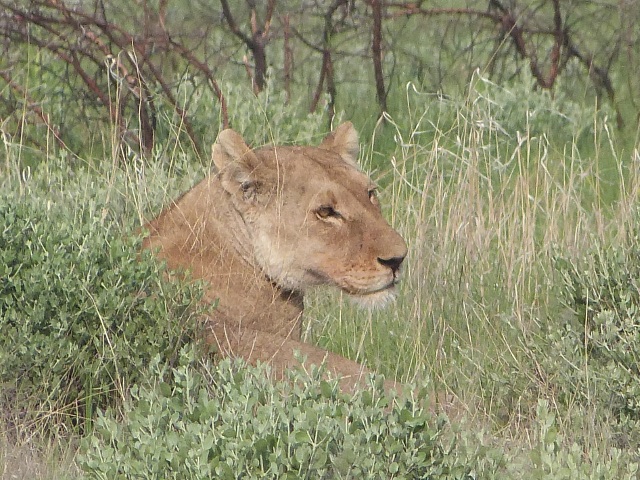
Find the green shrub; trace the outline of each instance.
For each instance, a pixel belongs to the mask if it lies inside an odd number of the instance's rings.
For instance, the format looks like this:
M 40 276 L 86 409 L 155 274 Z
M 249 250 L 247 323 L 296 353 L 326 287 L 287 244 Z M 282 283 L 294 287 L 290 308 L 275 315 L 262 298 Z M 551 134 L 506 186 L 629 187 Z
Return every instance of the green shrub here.
M 535 81 L 529 72 L 524 72 L 522 81 L 510 82 L 505 86 L 497 84 L 482 76 L 478 76 L 474 85 L 473 102 L 478 114 L 484 116 L 480 128 L 486 128 L 490 125 L 509 136 L 514 136 L 527 134 L 532 137 L 544 136 L 551 137 L 558 143 L 588 135 L 593 143 L 595 129 L 616 115 L 608 105 L 598 105 L 575 101 L 570 95 L 571 88 L 558 88 L 553 91 L 535 88 Z M 560 83 L 566 83 L 567 79 L 561 79 Z
M 473 467 L 475 453 L 468 454 L 446 438 L 444 421 L 437 421 L 416 402 L 407 400 L 391 405 L 379 381 L 371 380 L 370 388 L 351 396 L 339 393 L 337 382 L 324 380 L 322 369 L 312 368 L 311 373 L 291 372 L 287 382 L 273 383 L 264 367 L 252 367 L 239 362 L 222 361 L 218 365 L 197 369 L 192 366 L 194 355 L 185 348 L 182 364 L 170 372 L 156 367 L 153 377 L 159 381 L 154 385 L 132 389 L 132 401 L 126 404 L 124 418 L 118 420 L 112 410 L 98 416 L 93 436 L 85 440 L 79 460 L 80 467 L 93 479 L 135 479 L 338 478 L 475 478 Z
M 314 113 L 307 112 L 303 97 L 287 102 L 285 92 L 277 92 L 274 86 L 274 79 L 269 76 L 265 90 L 256 95 L 247 87 L 231 83 L 225 84 L 225 95 L 227 96 L 231 127 L 242 134 L 246 142 L 254 148 L 267 144 L 273 144 L 277 145 L 290 143 L 299 144 L 318 144 L 327 132 L 329 128 L 329 121 L 324 111 L 320 110 Z M 334 127 L 340 122 L 341 113 L 337 113 L 337 118 L 333 119 Z M 202 105 L 209 106 L 204 101 Z
M 513 463 L 509 468 L 514 474 L 513 478 L 568 480 L 578 480 L 590 478 L 599 479 L 635 479 L 638 472 L 638 463 L 632 461 L 627 453 L 615 448 L 610 449 L 606 455 L 596 456 L 591 461 L 585 460 L 585 447 L 575 443 L 566 446 L 554 414 L 549 410 L 549 401 L 539 399 L 536 408 L 536 430 L 533 434 L 534 442 L 533 447 L 529 454 L 531 465 L 526 471 L 526 476 L 522 469 L 516 470 Z
M 70 418 L 74 423 L 84 416 L 90 417 L 95 408 L 105 408 L 118 400 L 129 386 L 141 381 L 151 358 L 158 356 L 168 361 L 175 357 L 180 347 L 191 338 L 195 325 L 192 319 L 199 288 L 184 286 L 163 277 L 163 269 L 147 252 L 139 254 L 140 240 L 134 235 L 129 236 L 110 220 L 101 221 L 99 213 L 103 205 L 97 202 L 95 209 L 78 207 L 71 215 L 68 204 L 61 208 L 46 204 L 33 191 L 28 197 L 9 193 L 0 196 L 0 383 L 5 403 L 29 404 L 33 412 Z
M 570 313 L 563 322 L 552 318 L 547 327 L 545 344 L 550 349 L 541 351 L 540 358 L 550 376 L 554 377 L 562 399 L 567 403 L 572 402 L 593 406 L 616 426 L 619 434 L 616 440 L 621 446 L 640 445 L 639 427 L 640 423 L 640 231 L 636 228 L 630 235 L 625 245 L 613 246 L 598 245 L 578 260 L 559 258 L 556 263 L 564 285 L 564 302 Z

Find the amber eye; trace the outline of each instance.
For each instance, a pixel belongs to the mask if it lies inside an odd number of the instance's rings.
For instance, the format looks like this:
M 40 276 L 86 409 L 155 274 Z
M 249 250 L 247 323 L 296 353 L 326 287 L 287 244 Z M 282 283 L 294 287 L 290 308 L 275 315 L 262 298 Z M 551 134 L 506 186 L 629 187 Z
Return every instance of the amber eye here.
M 341 218 L 341 214 L 334 209 L 331 205 L 323 205 L 316 209 L 315 213 L 318 218 L 321 219 L 337 218 Z

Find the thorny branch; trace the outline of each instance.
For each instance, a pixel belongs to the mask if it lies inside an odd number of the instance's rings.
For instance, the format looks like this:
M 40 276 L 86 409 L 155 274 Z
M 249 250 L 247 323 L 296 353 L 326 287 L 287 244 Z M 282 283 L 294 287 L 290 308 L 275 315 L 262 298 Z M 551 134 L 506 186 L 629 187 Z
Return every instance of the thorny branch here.
M 448 48 L 471 68 L 485 64 L 493 77 L 495 65 L 501 65 L 515 76 L 524 65 L 540 89 L 557 89 L 558 80 L 573 64 L 593 86 L 598 95 L 605 95 L 617 110 L 619 127 L 624 122 L 616 104 L 616 93 L 610 73 L 618 50 L 631 51 L 637 43 L 621 36 L 615 42 L 586 40 L 584 23 L 577 25 L 575 13 L 582 7 L 557 0 L 536 0 L 527 3 L 514 0 L 472 0 L 467 7 L 436 8 L 424 0 L 400 1 L 376 0 L 307 0 L 301 3 L 280 0 L 207 3 L 206 12 L 213 12 L 199 24 L 208 25 L 195 33 L 171 25 L 172 0 L 138 0 L 131 8 L 134 28 L 118 21 L 105 0 L 0 0 L 0 75 L 1 129 L 24 133 L 29 122 L 45 126 L 59 148 L 71 148 L 73 123 L 64 121 L 66 109 L 59 113 L 24 84 L 25 70 L 11 67 L 21 64 L 19 46 L 24 45 L 55 57 L 59 62 L 53 67 L 41 64 L 49 90 L 73 94 L 74 113 L 79 112 L 87 122 L 106 120 L 116 129 L 122 145 L 148 154 L 158 140 L 159 125 L 167 108 L 180 125 L 179 135 L 186 135 L 198 153 L 203 151 L 202 139 L 190 115 L 190 102 L 181 99 L 180 85 L 203 86 L 216 97 L 223 127 L 229 127 L 228 105 L 217 80 L 218 69 L 231 65 L 242 67 L 242 63 L 232 59 L 238 48 L 247 50 L 244 64 L 256 95 L 265 88 L 268 64 L 283 82 L 287 103 L 295 87 L 307 89 L 310 110 L 316 110 L 324 92 L 328 95 L 328 115 L 336 112 L 341 82 L 372 82 L 381 113 L 387 110 L 388 92 L 394 72 L 385 70 L 385 59 L 396 61 L 409 58 L 419 76 L 431 63 L 419 50 L 402 52 L 399 41 L 384 32 L 399 31 L 410 21 L 421 21 L 429 29 L 435 16 L 448 18 L 448 25 L 473 26 L 470 43 L 451 46 L 448 26 L 433 51 Z M 354 60 L 372 66 L 372 76 L 345 80 L 343 66 Z M 210 24 L 222 40 L 220 44 L 209 41 Z M 474 48 L 482 42 L 487 46 L 477 58 Z M 281 66 L 270 49 L 281 48 Z M 455 48 L 474 52 L 468 56 Z
M 97 103 L 107 109 L 109 117 L 120 133 L 122 140 L 136 145 L 144 153 L 150 152 L 154 145 L 157 113 L 153 92 L 158 89 L 180 120 L 180 124 L 198 152 L 202 152 L 201 141 L 197 137 L 186 111 L 178 102 L 170 86 L 172 82 L 156 64 L 153 54 L 159 51 L 165 56 L 175 56 L 186 60 L 190 66 L 204 77 L 220 103 L 224 127 L 228 126 L 226 102 L 210 68 L 188 48 L 171 38 L 165 27 L 166 0 L 162 0 L 156 20 L 161 29 L 150 29 L 143 35 L 129 33 L 118 25 L 107 21 L 103 8 L 97 8 L 90 14 L 78 8 L 69 7 L 65 2 L 54 0 L 32 0 L 27 6 L 6 0 L 1 0 L 0 7 L 5 10 L 5 18 L 0 19 L 0 35 L 13 41 L 37 46 L 50 52 L 73 69 Z M 28 108 L 43 120 L 61 146 L 65 145 L 60 128 L 50 124 L 41 107 L 30 102 Z M 139 135 L 126 122 L 124 112 L 129 103 L 136 113 L 139 123 Z M 4 71 L 2 77 L 15 91 L 16 85 L 9 71 Z M 145 9 L 145 16 L 153 15 L 150 9 Z
M 239 27 L 236 22 L 227 0 L 220 0 L 224 17 L 232 33 L 242 41 L 251 52 L 254 60 L 254 73 L 252 80 L 256 94 L 264 89 L 266 81 L 267 64 L 266 55 L 266 46 L 269 40 L 269 32 L 272 18 L 276 3 L 275 0 L 268 0 L 264 22 L 262 26 L 258 25 L 257 15 L 255 2 L 251 2 L 251 15 L 250 19 L 251 29 L 251 36 L 244 33 Z
M 563 19 L 560 0 L 550 0 L 553 11 L 552 28 L 535 27 L 536 23 L 515 11 L 515 2 L 504 3 L 499 0 L 489 0 L 487 10 L 481 10 L 470 8 L 423 8 L 419 3 L 403 2 L 387 2 L 389 13 L 385 16 L 391 20 L 404 16 L 419 15 L 424 17 L 447 16 L 463 16 L 488 21 L 498 28 L 501 36 L 509 39 L 518 55 L 522 58 L 528 60 L 529 68 L 539 87 L 552 90 L 558 77 L 563 71 L 571 59 L 576 59 L 585 69 L 597 89 L 604 89 L 617 112 L 618 127 L 624 126 L 622 116 L 615 103 L 615 93 L 608 68 L 595 63 L 593 54 L 583 54 L 577 46 L 569 27 Z M 532 40 L 537 37 L 550 37 L 553 43 L 548 60 L 548 73 L 544 73 L 538 50 Z
M 383 58 L 382 47 L 382 31 L 383 9 L 383 0 L 371 0 L 370 2 L 372 9 L 373 22 L 372 35 L 372 52 L 377 99 L 382 113 L 387 112 L 387 93 L 385 89 L 382 62 Z
M 322 52 L 322 62 L 319 79 L 311 105 L 310 109 L 313 113 L 316 109 L 322 94 L 323 87 L 326 83 L 326 89 L 329 96 L 329 103 L 328 107 L 331 118 L 335 113 L 335 106 L 337 94 L 337 90 L 334 78 L 334 67 L 332 55 L 332 50 L 331 39 L 334 32 L 334 24 L 333 17 L 336 11 L 342 6 L 347 4 L 349 0 L 335 0 L 329 7 L 324 14 L 324 25 L 322 37 L 322 47 L 316 49 Z

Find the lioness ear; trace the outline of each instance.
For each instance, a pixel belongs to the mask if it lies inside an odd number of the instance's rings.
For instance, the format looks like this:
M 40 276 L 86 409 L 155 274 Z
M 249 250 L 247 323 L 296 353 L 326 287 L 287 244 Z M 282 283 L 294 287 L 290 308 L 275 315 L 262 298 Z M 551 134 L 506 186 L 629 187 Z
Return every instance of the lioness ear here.
M 324 139 L 319 148 L 331 150 L 340 155 L 345 162 L 356 168 L 359 168 L 357 163 L 359 152 L 359 141 L 357 133 L 351 122 L 345 122 L 339 126 Z
M 236 132 L 230 129 L 226 129 L 219 133 L 217 140 L 212 149 L 212 159 L 219 173 L 220 180 L 224 189 L 237 199 L 241 193 L 243 200 L 255 200 L 259 192 L 261 183 L 258 177 L 261 164 L 254 152 L 248 147 L 241 136 Z

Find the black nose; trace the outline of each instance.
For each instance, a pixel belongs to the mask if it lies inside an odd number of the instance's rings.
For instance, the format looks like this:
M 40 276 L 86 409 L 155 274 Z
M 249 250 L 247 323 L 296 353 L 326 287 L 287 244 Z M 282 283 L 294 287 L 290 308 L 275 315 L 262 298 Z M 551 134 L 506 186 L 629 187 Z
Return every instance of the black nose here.
M 395 273 L 397 272 L 405 257 L 403 256 L 397 256 L 393 257 L 385 258 L 379 257 L 377 259 L 379 263 L 391 269 Z

